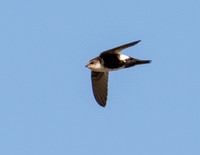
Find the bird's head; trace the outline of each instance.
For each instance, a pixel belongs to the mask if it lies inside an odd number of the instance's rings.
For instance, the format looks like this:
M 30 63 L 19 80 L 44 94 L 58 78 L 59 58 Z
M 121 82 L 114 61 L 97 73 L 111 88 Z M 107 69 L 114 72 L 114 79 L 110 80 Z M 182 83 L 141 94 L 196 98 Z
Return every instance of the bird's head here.
M 94 71 L 98 71 L 102 69 L 102 66 L 99 59 L 97 58 L 95 58 L 91 60 L 87 63 L 86 67 Z

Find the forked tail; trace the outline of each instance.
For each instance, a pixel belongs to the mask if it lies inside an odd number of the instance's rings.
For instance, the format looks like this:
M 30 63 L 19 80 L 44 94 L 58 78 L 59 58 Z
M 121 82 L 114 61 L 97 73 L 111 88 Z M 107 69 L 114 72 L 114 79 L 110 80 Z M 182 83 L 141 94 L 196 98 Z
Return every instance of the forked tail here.
M 133 58 L 128 58 L 126 61 L 125 68 L 126 68 L 136 65 L 140 64 L 144 64 L 151 63 L 151 60 L 141 60 Z

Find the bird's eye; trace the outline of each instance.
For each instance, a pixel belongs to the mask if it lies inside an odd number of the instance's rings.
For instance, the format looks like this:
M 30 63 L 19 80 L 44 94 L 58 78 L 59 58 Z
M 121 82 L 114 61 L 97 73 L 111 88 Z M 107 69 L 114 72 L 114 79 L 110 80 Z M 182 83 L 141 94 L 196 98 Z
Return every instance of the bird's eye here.
M 90 62 L 90 64 L 94 64 L 94 62 Z

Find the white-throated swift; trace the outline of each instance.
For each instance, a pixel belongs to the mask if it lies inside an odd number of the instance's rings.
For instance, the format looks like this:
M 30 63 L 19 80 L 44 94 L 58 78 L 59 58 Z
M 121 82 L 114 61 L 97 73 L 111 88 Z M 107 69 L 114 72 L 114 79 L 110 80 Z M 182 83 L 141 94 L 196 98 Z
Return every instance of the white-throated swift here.
M 117 70 L 134 66 L 140 64 L 144 64 L 149 63 L 152 61 L 150 60 L 141 60 L 137 59 L 124 55 L 120 54 L 120 52 L 124 49 L 134 45 L 140 42 L 141 40 L 133 42 L 132 42 L 106 51 L 102 52 L 99 56 L 91 60 L 87 63 L 86 67 L 92 70 L 91 73 L 92 84 L 93 92 L 95 98 L 99 105 L 105 107 L 106 105 L 108 90 L 108 79 L 109 71 L 113 71 Z

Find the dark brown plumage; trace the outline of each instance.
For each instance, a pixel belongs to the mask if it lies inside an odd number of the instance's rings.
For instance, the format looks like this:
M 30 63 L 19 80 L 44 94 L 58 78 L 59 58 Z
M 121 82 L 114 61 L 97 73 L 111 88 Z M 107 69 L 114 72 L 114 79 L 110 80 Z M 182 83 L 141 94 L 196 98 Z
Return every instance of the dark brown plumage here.
M 93 93 L 95 98 L 98 104 L 104 107 L 106 106 L 107 97 L 108 91 L 108 79 L 109 71 L 117 70 L 134 66 L 140 64 L 144 64 L 149 63 L 152 61 L 150 60 L 141 60 L 130 57 L 120 54 L 120 50 L 121 51 L 124 49 L 134 45 L 140 42 L 140 40 L 134 42 L 117 47 L 103 52 L 97 57 L 89 61 L 87 65 L 85 66 L 92 70 L 91 74 Z

